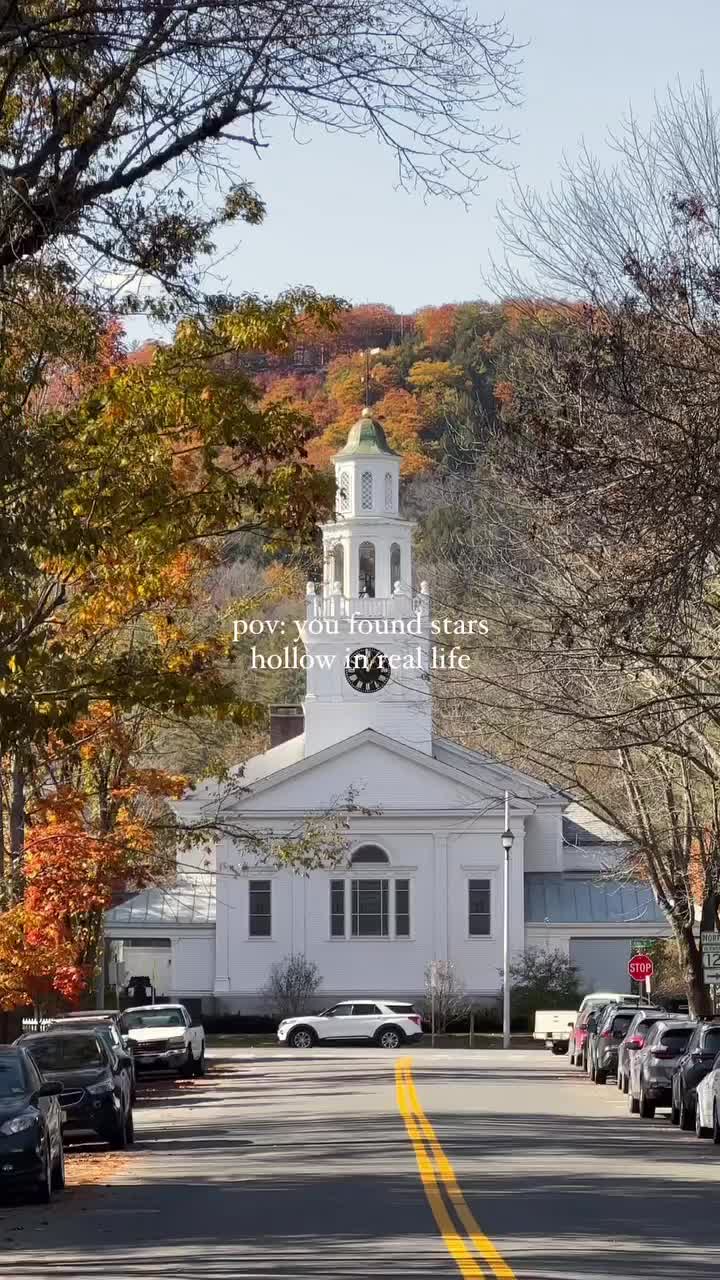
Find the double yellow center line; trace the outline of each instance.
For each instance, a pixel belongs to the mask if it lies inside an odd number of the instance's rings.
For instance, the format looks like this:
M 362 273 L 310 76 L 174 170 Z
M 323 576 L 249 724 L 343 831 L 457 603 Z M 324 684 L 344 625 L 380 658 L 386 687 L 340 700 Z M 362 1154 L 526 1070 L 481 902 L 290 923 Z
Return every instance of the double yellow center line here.
M 419 1172 L 430 1208 L 445 1245 L 464 1280 L 483 1280 L 488 1274 L 479 1263 L 486 1263 L 490 1275 L 500 1280 L 516 1280 L 515 1274 L 488 1237 L 483 1233 L 468 1206 L 459 1186 L 452 1166 L 444 1152 L 418 1098 L 412 1075 L 410 1057 L 398 1060 L 395 1070 L 397 1102 L 410 1140 L 413 1146 Z

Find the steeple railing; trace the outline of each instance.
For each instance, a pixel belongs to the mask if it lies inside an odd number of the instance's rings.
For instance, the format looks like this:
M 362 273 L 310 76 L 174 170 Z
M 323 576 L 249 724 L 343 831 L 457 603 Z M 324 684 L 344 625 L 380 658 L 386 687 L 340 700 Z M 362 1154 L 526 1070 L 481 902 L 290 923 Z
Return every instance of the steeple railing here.
M 391 597 L 370 597 L 366 596 L 348 597 L 337 594 L 320 595 L 307 593 L 307 619 L 349 619 L 354 615 L 358 618 L 401 619 L 417 613 L 425 614 L 429 611 L 428 595 L 395 594 Z

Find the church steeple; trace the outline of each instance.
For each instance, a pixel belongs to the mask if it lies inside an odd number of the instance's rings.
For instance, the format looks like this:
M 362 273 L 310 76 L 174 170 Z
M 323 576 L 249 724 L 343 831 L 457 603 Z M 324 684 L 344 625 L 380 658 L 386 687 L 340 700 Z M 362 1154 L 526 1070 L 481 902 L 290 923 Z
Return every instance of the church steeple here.
M 374 728 L 426 752 L 432 749 L 428 656 L 430 624 L 428 587 L 424 582 L 417 593 L 413 587 L 412 524 L 399 515 L 400 456 L 390 447 L 383 428 L 367 407 L 349 431 L 347 442 L 333 458 L 336 474 L 336 519 L 322 526 L 324 558 L 323 582 L 320 594 L 311 582 L 308 587 L 305 643 L 309 659 L 305 705 L 306 753 L 311 753 L 365 728 Z M 364 676 L 357 654 L 375 655 L 369 678 Z
M 388 444 L 383 428 L 366 408 L 350 430 L 346 444 L 333 458 L 336 474 L 336 523 L 324 527 L 325 590 L 348 597 L 389 597 L 402 590 L 411 595 L 412 585 L 411 539 L 412 526 L 399 518 L 399 499 L 400 457 Z

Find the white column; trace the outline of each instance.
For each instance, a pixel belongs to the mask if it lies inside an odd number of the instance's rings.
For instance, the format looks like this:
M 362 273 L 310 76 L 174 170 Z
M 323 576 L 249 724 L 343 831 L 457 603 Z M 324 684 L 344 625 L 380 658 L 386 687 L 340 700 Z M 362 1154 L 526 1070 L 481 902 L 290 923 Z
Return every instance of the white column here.
M 448 961 L 448 914 L 449 910 L 448 895 L 448 836 L 437 834 L 434 838 L 434 874 L 433 897 L 433 959 L 444 961 Z

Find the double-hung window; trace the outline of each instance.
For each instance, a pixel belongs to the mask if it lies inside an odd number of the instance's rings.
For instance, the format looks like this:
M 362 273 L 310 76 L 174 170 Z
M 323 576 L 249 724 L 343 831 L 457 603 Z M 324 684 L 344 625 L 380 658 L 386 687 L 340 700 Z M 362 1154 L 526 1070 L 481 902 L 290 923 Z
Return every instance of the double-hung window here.
M 468 883 L 468 932 L 470 937 L 483 936 L 489 936 L 491 929 L 491 887 L 489 879 L 470 879 Z
M 378 937 L 388 936 L 389 881 L 385 879 L 353 879 L 351 883 L 351 932 L 353 937 L 373 936 Z
M 249 881 L 249 922 L 248 931 L 250 937 L 270 937 L 272 924 L 271 883 L 270 879 Z

